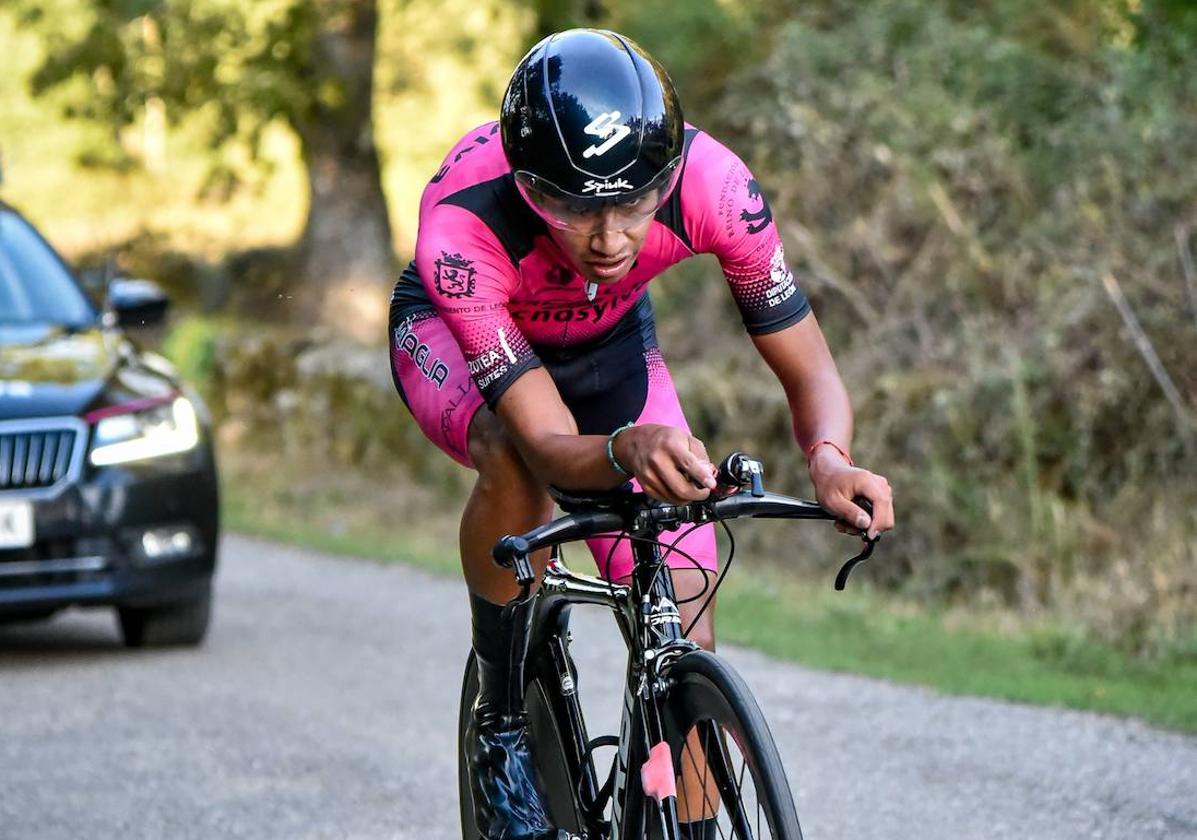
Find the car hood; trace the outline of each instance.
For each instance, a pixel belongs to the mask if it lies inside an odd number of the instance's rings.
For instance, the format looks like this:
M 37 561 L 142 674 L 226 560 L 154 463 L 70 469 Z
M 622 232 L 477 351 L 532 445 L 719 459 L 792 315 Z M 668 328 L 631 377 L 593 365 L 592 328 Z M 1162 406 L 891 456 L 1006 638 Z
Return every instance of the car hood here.
M 0 420 L 34 417 L 79 414 L 95 401 L 121 364 L 120 335 L 95 328 L 79 330 L 56 325 L 36 324 L 32 325 L 0 325 Z

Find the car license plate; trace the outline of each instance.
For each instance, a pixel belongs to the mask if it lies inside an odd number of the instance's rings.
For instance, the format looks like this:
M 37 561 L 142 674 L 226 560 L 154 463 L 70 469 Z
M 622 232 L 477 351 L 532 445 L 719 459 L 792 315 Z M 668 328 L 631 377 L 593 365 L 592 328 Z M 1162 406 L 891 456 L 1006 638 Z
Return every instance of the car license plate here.
M 34 525 L 33 506 L 31 502 L 26 500 L 0 500 L 0 549 L 7 548 L 22 548 L 30 546 L 34 543 Z

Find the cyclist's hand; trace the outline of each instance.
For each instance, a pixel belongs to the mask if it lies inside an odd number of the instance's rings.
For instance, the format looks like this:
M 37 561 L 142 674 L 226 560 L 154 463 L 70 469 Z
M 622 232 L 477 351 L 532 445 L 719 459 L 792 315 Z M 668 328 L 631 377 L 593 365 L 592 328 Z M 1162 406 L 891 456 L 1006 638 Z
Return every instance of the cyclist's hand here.
M 811 462 L 811 474 L 819 503 L 826 509 L 840 518 L 835 527 L 843 533 L 856 535 L 865 534 L 871 539 L 894 527 L 895 521 L 891 489 L 888 481 L 882 476 L 848 464 L 833 450 L 828 447 L 817 451 Z M 852 501 L 857 495 L 871 500 L 873 511 L 872 517 Z
M 705 499 L 716 485 L 715 476 L 716 468 L 710 463 L 705 447 L 701 441 L 679 428 L 656 424 L 644 424 L 631 427 L 617 435 L 614 444 L 614 453 L 619 463 L 635 477 L 650 496 L 669 503 L 678 504 Z

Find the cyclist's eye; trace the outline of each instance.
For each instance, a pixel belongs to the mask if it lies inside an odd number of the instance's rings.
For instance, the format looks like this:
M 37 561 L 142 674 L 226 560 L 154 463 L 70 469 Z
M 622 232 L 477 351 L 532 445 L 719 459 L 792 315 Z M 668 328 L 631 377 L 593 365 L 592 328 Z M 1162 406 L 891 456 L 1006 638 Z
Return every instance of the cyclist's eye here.
M 625 205 L 623 205 L 629 213 L 645 215 L 653 212 L 656 208 L 659 195 L 658 191 L 653 190 Z
M 573 205 L 568 202 L 544 196 L 538 203 L 547 211 L 556 217 L 563 220 L 583 222 L 599 218 L 600 212 L 591 206 Z

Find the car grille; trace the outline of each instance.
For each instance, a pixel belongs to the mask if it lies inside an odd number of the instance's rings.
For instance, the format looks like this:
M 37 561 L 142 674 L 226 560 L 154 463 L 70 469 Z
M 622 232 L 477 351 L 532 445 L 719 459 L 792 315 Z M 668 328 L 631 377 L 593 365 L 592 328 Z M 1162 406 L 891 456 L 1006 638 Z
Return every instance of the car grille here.
M 73 419 L 58 421 L 13 421 L 0 423 L 0 492 L 8 490 L 36 490 L 50 488 L 67 478 L 77 466 L 81 455 L 83 430 L 81 422 Z
M 0 550 L 0 589 L 22 588 L 34 585 L 48 585 L 77 582 L 94 578 L 109 567 L 108 557 L 115 551 L 111 540 L 105 537 L 73 538 L 68 537 L 42 540 L 27 548 L 11 550 Z

